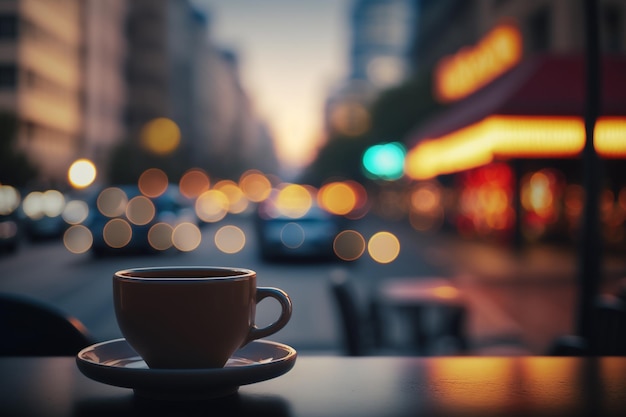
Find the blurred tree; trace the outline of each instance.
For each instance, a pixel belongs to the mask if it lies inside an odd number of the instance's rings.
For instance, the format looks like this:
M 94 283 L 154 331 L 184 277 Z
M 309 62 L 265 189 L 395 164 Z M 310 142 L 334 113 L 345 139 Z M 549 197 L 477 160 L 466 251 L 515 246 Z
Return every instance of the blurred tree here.
M 435 100 L 432 94 L 431 72 L 417 76 L 414 76 L 401 85 L 382 92 L 371 107 L 372 125 L 371 134 L 382 142 L 400 141 L 408 145 L 409 133 L 435 112 L 441 109 L 441 105 Z
M 110 184 L 129 184 L 136 183 L 143 172 L 150 168 L 158 168 L 164 171 L 167 175 L 170 182 L 177 182 L 185 171 L 189 168 L 189 164 L 185 163 L 184 159 L 179 151 L 174 152 L 165 156 L 161 156 L 153 154 L 143 149 L 133 140 L 127 140 L 120 143 L 113 150 L 110 159 L 110 163 L 108 171 L 108 179 Z
M 366 180 L 363 174 L 361 162 L 361 156 L 372 142 L 365 136 L 357 137 L 350 137 L 341 136 L 337 137 L 332 137 L 320 150 L 314 160 L 305 171 L 300 181 L 315 186 L 319 186 L 329 179 L 334 178 L 352 179 L 361 182 Z
M 362 181 L 366 181 L 362 167 L 362 156 L 367 148 L 378 143 L 398 141 L 409 147 L 410 132 L 443 107 L 434 98 L 432 94 L 431 72 L 413 77 L 399 86 L 382 92 L 370 107 L 372 125 L 370 131 L 358 137 L 330 137 L 326 144 L 321 148 L 316 158 L 306 170 L 301 180 L 316 186 L 330 177 L 340 177 Z
M 0 112 L 0 183 L 5 184 L 9 184 L 18 187 L 23 187 L 38 176 L 37 170 L 30 162 L 24 153 L 16 149 L 15 145 L 17 128 L 17 119 L 14 114 L 5 112 Z

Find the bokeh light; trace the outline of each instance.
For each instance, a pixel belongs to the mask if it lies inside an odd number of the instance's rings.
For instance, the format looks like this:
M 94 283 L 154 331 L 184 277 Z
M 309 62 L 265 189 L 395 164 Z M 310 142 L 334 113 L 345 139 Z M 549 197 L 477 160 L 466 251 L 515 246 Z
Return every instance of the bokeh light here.
M 366 242 L 364 237 L 358 232 L 354 230 L 344 230 L 335 237 L 333 244 L 333 250 L 337 257 L 345 261 L 353 261 L 359 259 L 363 254 L 366 248 Z
M 280 232 L 280 236 L 281 240 L 285 247 L 292 249 L 295 249 L 301 246 L 304 242 L 306 237 L 305 232 L 302 226 L 297 223 L 293 222 L 289 222 L 283 226 Z
M 313 197 L 307 188 L 301 185 L 295 184 L 288 184 L 279 190 L 275 201 L 277 210 L 283 215 L 293 218 L 299 218 L 303 216 L 311 209 L 313 201 Z
M 107 222 L 103 229 L 103 239 L 107 245 L 113 248 L 121 248 L 127 245 L 132 240 L 132 227 L 125 219 L 115 218 L 117 219 L 112 219 Z
M 139 177 L 138 184 L 139 189 L 142 194 L 148 197 L 154 198 L 160 196 L 167 190 L 168 184 L 168 178 L 166 173 L 160 169 L 156 168 L 150 168 L 143 172 Z
M 371 237 L 368 243 L 368 251 L 371 257 L 377 262 L 383 264 L 389 263 L 395 260 L 399 254 L 400 250 L 400 243 L 396 236 L 389 232 L 383 231 L 375 234 Z
M 322 186 L 317 196 L 318 204 L 323 208 L 331 213 L 339 215 L 346 215 L 355 209 L 357 201 L 357 196 L 355 191 L 348 183 L 342 182 L 332 182 Z
M 90 230 L 85 225 L 73 225 L 66 230 L 63 237 L 63 243 L 67 250 L 75 254 L 79 254 L 87 252 L 91 247 L 93 243 L 93 237 Z
M 210 179 L 206 172 L 197 168 L 192 168 L 184 173 L 179 182 L 179 189 L 182 195 L 191 199 L 196 198 L 204 192 L 209 190 L 210 186 Z
M 151 247 L 157 250 L 162 251 L 169 249 L 173 246 L 172 239 L 173 231 L 173 227 L 165 222 L 160 222 L 153 225 L 150 229 L 148 233 L 148 241 Z
M 38 191 L 34 191 L 27 194 L 23 201 L 22 206 L 23 211 L 29 218 L 34 219 L 38 219 L 44 217 L 43 210 L 43 205 L 42 203 L 43 193 Z
M 21 200 L 19 192 L 15 187 L 8 185 L 0 185 L 0 215 L 7 215 L 11 213 L 19 207 Z
M 51 217 L 56 217 L 61 215 L 65 207 L 66 202 L 65 197 L 60 191 L 56 190 L 48 190 L 43 193 L 42 198 L 42 206 L 43 212 L 46 216 Z
M 129 201 L 126 210 L 126 216 L 130 222 L 136 225 L 146 225 L 154 219 L 156 213 L 156 209 L 153 202 L 148 198 L 144 196 L 136 196 Z
M 378 179 L 391 180 L 395 180 L 401 178 L 404 173 L 404 166 L 406 150 L 402 144 L 398 142 L 387 143 L 375 145 L 367 149 L 363 155 L 362 162 L 368 176 Z
M 249 170 L 242 175 L 239 182 L 239 186 L 246 197 L 251 201 L 257 203 L 263 201 L 268 198 L 272 190 L 272 185 L 270 180 L 262 173 L 256 170 Z
M 125 213 L 128 202 L 128 198 L 125 192 L 121 189 L 117 187 L 109 187 L 100 192 L 97 199 L 97 207 L 101 214 L 111 218 L 119 216 Z
M 71 200 L 66 204 L 62 214 L 63 219 L 69 224 L 76 225 L 82 223 L 88 217 L 89 213 L 89 209 L 88 205 L 85 201 L 79 200 Z
M 228 212 L 235 214 L 239 214 L 245 211 L 249 207 L 249 202 L 243 192 L 235 182 L 230 180 L 222 180 L 215 184 L 214 189 L 220 191 L 227 197 L 228 201 Z
M 53 217 L 61 215 L 65 206 L 65 198 L 62 193 L 56 190 L 48 190 L 44 192 L 34 191 L 26 196 L 22 204 L 22 208 L 25 214 L 30 218 L 35 220 L 43 218 L 44 216 Z
M 169 118 L 156 118 L 145 124 L 141 132 L 141 144 L 143 148 L 152 153 L 161 156 L 170 154 L 178 148 L 181 137 L 180 130 L 177 124 Z
M 442 193 L 441 186 L 437 183 L 433 181 L 419 182 L 411 192 L 410 197 L 410 201 L 409 222 L 414 229 L 421 232 L 431 232 L 439 230 L 443 224 L 444 218 L 444 210 L 442 202 Z
M 195 211 L 198 218 L 207 223 L 213 223 L 221 220 L 228 214 L 229 204 L 228 197 L 221 191 L 213 189 L 214 190 L 209 190 L 201 194 L 197 199 L 195 203 Z
M 216 233 L 214 240 L 216 245 L 219 250 L 225 253 L 230 254 L 238 253 L 244 248 L 246 241 L 245 233 L 238 227 L 231 225 L 221 227 Z
M 369 111 L 363 104 L 354 101 L 338 104 L 332 110 L 330 116 L 330 123 L 332 128 L 338 133 L 345 136 L 352 137 L 360 136 L 368 131 L 371 125 L 371 117 Z
M 195 225 L 188 222 L 184 222 L 175 227 L 172 234 L 172 242 L 176 249 L 182 252 L 190 252 L 198 248 L 202 238 L 200 229 Z
M 354 193 L 356 199 L 354 209 L 345 216 L 350 219 L 355 220 L 362 218 L 368 213 L 370 207 L 370 203 L 368 196 L 367 190 L 363 185 L 356 181 L 352 180 L 346 180 L 345 184 L 349 185 Z
M 68 171 L 68 179 L 71 185 L 76 188 L 83 188 L 87 187 L 92 184 L 95 180 L 97 173 L 96 168 L 92 161 L 82 158 L 84 159 L 79 159 L 72 163 Z

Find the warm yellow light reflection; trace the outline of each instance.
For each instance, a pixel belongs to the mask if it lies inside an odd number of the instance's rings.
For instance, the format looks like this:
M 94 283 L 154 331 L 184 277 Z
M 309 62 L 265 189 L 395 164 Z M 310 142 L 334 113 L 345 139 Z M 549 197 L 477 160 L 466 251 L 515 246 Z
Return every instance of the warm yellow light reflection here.
M 136 225 L 145 225 L 152 221 L 156 213 L 156 210 L 153 202 L 148 198 L 144 196 L 137 196 L 130 200 L 126 209 L 126 216 L 130 222 Z
M 521 361 L 522 378 L 534 383 L 525 384 L 525 388 L 529 399 L 534 407 L 539 410 L 545 411 L 548 415 L 559 410 L 563 410 L 576 404 L 580 398 L 578 398 L 578 391 L 575 387 L 575 384 L 567 384 L 562 381 L 575 381 L 578 376 L 579 369 L 574 366 L 571 360 L 564 358 L 560 358 L 560 360 L 551 360 L 552 358 L 535 358 L 531 361 Z
M 323 185 L 319 192 L 317 197 L 318 203 L 321 207 L 334 214 L 341 215 L 346 215 L 356 208 L 357 200 L 357 196 L 355 191 L 348 183 L 340 182 L 334 182 Z
M 140 175 L 138 182 L 138 187 L 142 194 L 148 197 L 154 198 L 163 194 L 166 190 L 168 186 L 168 178 L 166 173 L 160 169 L 154 168 L 149 168 Z
M 201 232 L 197 226 L 191 223 L 185 222 L 176 226 L 172 234 L 172 243 L 179 251 L 188 252 L 195 250 L 201 244 Z
M 128 202 L 128 198 L 126 194 L 122 189 L 115 187 L 109 187 L 100 192 L 97 199 L 97 206 L 99 211 L 106 217 L 116 217 L 125 213 Z
M 432 289 L 433 294 L 437 297 L 439 298 L 446 299 L 454 299 L 458 297 L 459 293 L 458 289 L 452 286 L 448 285 L 441 285 L 443 286 L 438 286 Z
M 244 173 L 241 177 L 239 182 L 239 186 L 247 198 L 251 201 L 257 203 L 263 201 L 269 197 L 272 189 L 272 185 L 269 179 L 265 175 L 258 171 L 254 170 L 251 170 Z
M 411 179 L 428 179 L 440 175 L 463 171 L 488 164 L 496 157 L 523 157 L 527 158 L 558 157 L 570 157 L 578 155 L 584 147 L 585 139 L 585 132 L 583 120 L 577 117 L 504 116 L 494 115 L 467 127 L 438 138 L 421 142 L 408 152 L 405 163 L 405 172 Z
M 151 247 L 157 250 L 163 251 L 168 249 L 172 247 L 173 243 L 172 244 L 173 227 L 165 222 L 160 222 L 153 225 L 150 229 L 148 233 L 148 241 Z
M 197 199 L 195 205 L 195 210 L 198 217 L 203 221 L 208 223 L 212 223 L 220 221 L 227 215 L 229 207 L 229 201 L 227 196 L 222 191 L 216 190 L 208 190 L 200 195 Z
M 94 164 L 90 160 L 86 159 L 78 159 L 71 165 L 68 171 L 68 179 L 71 185 L 76 188 L 83 188 L 87 187 L 93 183 L 96 177 L 96 168 Z
M 460 99 L 474 92 L 517 64 L 521 59 L 523 50 L 522 45 L 522 37 L 517 27 L 511 21 L 497 26 L 493 29 L 473 47 L 465 47 L 454 55 L 443 58 L 437 65 L 435 71 L 435 94 L 440 101 L 447 102 Z
M 541 171 L 532 174 L 527 182 L 522 189 L 521 198 L 522 206 L 528 211 L 532 211 L 544 216 L 546 212 L 552 210 L 554 197 L 551 188 L 551 182 L 547 174 Z
M 235 182 L 230 180 L 223 180 L 215 184 L 214 189 L 220 191 L 227 197 L 228 201 L 228 210 L 230 213 L 237 214 L 244 212 L 248 208 L 249 202 L 245 196 L 243 192 Z
M 202 169 L 193 168 L 184 173 L 179 182 L 179 187 L 181 194 L 188 198 L 196 198 L 204 192 L 209 190 L 210 184 L 209 176 Z
M 278 192 L 276 200 L 276 209 L 282 214 L 288 217 L 295 218 L 299 218 L 305 215 L 311 208 L 313 201 L 313 197 L 307 188 L 301 185 L 295 184 L 289 184 L 285 186 Z
M 90 249 L 93 243 L 93 237 L 89 229 L 82 225 L 73 225 L 66 230 L 63 237 L 64 245 L 68 251 L 77 254 L 85 253 Z
M 349 180 L 345 182 L 351 188 L 354 193 L 356 199 L 354 208 L 351 212 L 346 215 L 347 218 L 354 220 L 359 219 L 363 217 L 368 213 L 369 209 L 370 202 L 368 196 L 366 188 L 361 184 L 353 180 Z
M 143 128 L 141 132 L 141 144 L 143 148 L 157 155 L 166 155 L 172 153 L 178 148 L 181 134 L 179 128 L 175 122 L 167 118 L 156 118 L 147 123 Z
M 508 358 L 474 358 L 451 357 L 443 361 L 434 362 L 428 366 L 429 379 L 432 383 L 429 389 L 437 394 L 438 404 L 442 407 L 441 411 L 442 415 L 453 414 L 483 415 L 498 410 L 505 414 L 511 403 L 511 395 L 513 384 L 524 384 L 514 363 Z
M 400 243 L 396 236 L 391 233 L 383 231 L 377 233 L 371 237 L 368 243 L 368 251 L 370 255 L 376 262 L 384 264 L 389 263 L 395 260 L 399 254 L 400 250 Z
M 244 248 L 246 241 L 245 233 L 240 228 L 230 225 L 222 227 L 216 232 L 214 240 L 216 245 L 219 250 L 225 253 L 230 254 L 238 253 Z
M 599 119 L 595 126 L 594 135 L 594 145 L 599 155 L 608 158 L 622 158 L 626 157 L 626 118 L 610 117 L 604 117 Z
M 107 245 L 113 248 L 121 248 L 127 245 L 130 241 L 132 237 L 132 227 L 127 221 L 119 218 L 115 218 L 107 222 L 103 229 L 103 238 Z
M 346 230 L 339 233 L 335 238 L 333 244 L 333 249 L 337 257 L 345 261 L 353 261 L 359 259 L 364 253 L 366 246 L 365 238 L 358 232 L 354 230 Z

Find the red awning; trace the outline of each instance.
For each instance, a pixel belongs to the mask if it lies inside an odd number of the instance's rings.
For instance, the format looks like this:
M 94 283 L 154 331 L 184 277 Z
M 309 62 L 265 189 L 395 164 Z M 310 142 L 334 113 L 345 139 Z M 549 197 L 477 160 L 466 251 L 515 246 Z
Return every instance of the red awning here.
M 473 94 L 454 104 L 430 121 L 420 126 L 411 134 L 408 143 L 412 146 L 424 139 L 434 139 L 475 123 L 491 115 L 552 116 L 583 116 L 585 108 L 585 65 L 583 56 L 539 55 L 527 58 L 514 68 Z M 626 56 L 605 56 L 601 65 L 602 73 L 601 116 L 626 116 Z

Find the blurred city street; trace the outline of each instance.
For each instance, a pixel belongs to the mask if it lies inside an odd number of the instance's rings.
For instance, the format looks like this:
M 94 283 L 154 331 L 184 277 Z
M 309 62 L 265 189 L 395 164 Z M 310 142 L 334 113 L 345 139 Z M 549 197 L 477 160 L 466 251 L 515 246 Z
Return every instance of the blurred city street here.
M 463 240 L 453 236 L 437 236 L 432 239 L 429 245 L 420 245 L 423 249 L 422 257 L 433 261 L 433 267 L 440 268 L 443 275 L 453 277 L 468 301 L 470 307 L 469 330 L 477 354 L 498 353 L 529 353 L 539 355 L 547 353 L 557 338 L 563 335 L 570 335 L 575 333 L 579 259 L 576 249 L 560 247 L 548 244 L 531 246 L 518 253 L 505 245 Z M 601 285 L 601 293 L 615 293 L 620 279 L 626 275 L 626 263 L 622 256 L 607 255 L 603 261 L 604 275 Z
M 268 263 L 259 260 L 250 218 L 240 216 L 228 220 L 246 232 L 247 246 L 238 254 L 219 254 L 210 239 L 214 229 L 207 226 L 203 231 L 203 245 L 192 253 L 112 257 L 94 260 L 88 255 L 75 255 L 68 252 L 59 241 L 46 242 L 25 246 L 17 256 L 0 256 L 1 281 L 0 291 L 28 295 L 52 304 L 84 322 L 99 341 L 121 337 L 113 316 L 110 278 L 113 271 L 128 267 L 156 265 L 218 265 L 248 267 L 259 273 L 258 286 L 276 286 L 287 291 L 294 301 L 294 315 L 288 326 L 271 338 L 295 346 L 302 354 L 323 353 L 344 354 L 339 314 L 329 291 L 329 278 L 339 270 L 348 275 L 355 285 L 360 302 L 371 296 L 385 279 L 399 277 L 426 278 L 436 276 L 449 278 L 458 285 L 469 306 L 468 325 L 471 354 L 527 354 L 544 355 L 557 337 L 573 333 L 575 318 L 577 256 L 573 251 L 548 245 L 535 245 L 516 255 L 507 245 L 463 240 L 457 236 L 443 234 L 421 235 L 406 227 L 405 222 L 386 222 L 372 215 L 355 223 L 353 227 L 367 237 L 382 229 L 395 233 L 402 245 L 399 256 L 394 262 L 384 265 L 365 257 L 354 262 L 304 262 Z M 608 291 L 625 272 L 626 262 L 618 257 L 610 257 L 605 261 L 606 281 L 603 287 Z M 270 323 L 277 311 L 272 302 L 260 303 L 258 311 L 258 324 Z
M 0 264 L 0 291 L 26 295 L 44 301 L 83 321 L 99 341 L 120 336 L 112 310 L 110 280 L 113 272 L 128 267 L 174 265 L 215 265 L 245 267 L 259 272 L 259 285 L 281 287 L 294 298 L 294 319 L 276 338 L 305 352 L 342 352 L 342 327 L 331 282 L 342 275 L 355 285 L 357 306 L 370 315 L 388 279 L 446 278 L 468 310 L 462 321 L 469 334 L 469 354 L 545 354 L 558 337 L 579 331 L 579 311 L 591 312 L 591 297 L 581 297 L 579 286 L 594 274 L 601 292 L 614 293 L 626 271 L 626 169 L 625 0 L 599 1 L 602 39 L 591 39 L 592 17 L 574 1 L 510 2 L 379 0 L 256 3 L 203 0 L 69 0 L 53 7 L 42 1 L 12 0 L 0 2 Z M 270 262 L 273 257 L 296 252 L 334 258 L 333 262 L 304 261 Z M 262 302 L 257 315 L 261 325 L 277 314 L 271 302 Z M 601 273 L 596 272 L 595 246 L 606 246 Z M 614 313 L 624 321 L 626 310 L 620 305 Z M 581 257 L 577 239 L 588 245 Z M 591 26 L 585 37 L 578 28 Z

